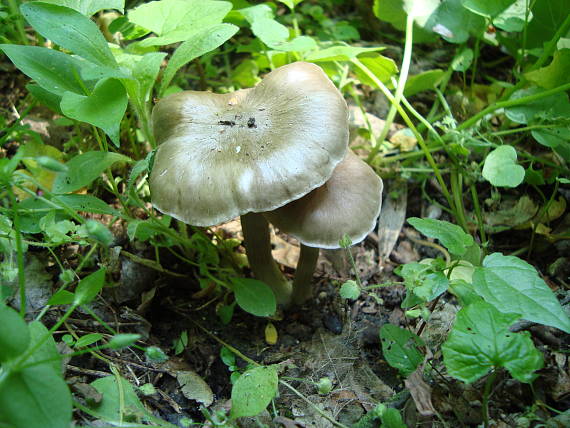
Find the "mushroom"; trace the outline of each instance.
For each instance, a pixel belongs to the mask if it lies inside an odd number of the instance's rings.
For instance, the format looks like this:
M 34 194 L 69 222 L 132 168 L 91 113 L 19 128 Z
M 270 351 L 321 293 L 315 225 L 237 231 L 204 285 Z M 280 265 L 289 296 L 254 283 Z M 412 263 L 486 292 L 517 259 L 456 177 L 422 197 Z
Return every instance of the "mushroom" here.
M 310 284 L 320 248 L 331 249 L 341 248 L 339 242 L 344 235 L 348 236 L 354 245 L 360 242 L 374 229 L 381 208 L 383 184 L 381 179 L 372 168 L 351 151 L 349 149 L 344 159 L 335 169 L 330 179 L 324 184 L 303 197 L 275 210 L 264 214 L 267 219 L 280 230 L 298 239 L 301 244 L 301 257 L 293 284 L 292 299 L 295 304 L 302 304 L 311 294 Z
M 348 110 L 344 98 L 320 68 L 311 63 L 297 62 L 279 68 L 271 72 L 254 88 L 241 90 L 228 94 L 215 94 L 207 92 L 186 91 L 174 94 L 160 101 L 153 110 L 152 119 L 154 134 L 159 145 L 150 177 L 150 187 L 154 206 L 162 212 L 191 225 L 211 227 L 241 215 L 244 238 L 249 261 L 254 275 L 272 288 L 278 303 L 289 304 L 291 296 L 291 286 L 285 279 L 272 257 L 267 222 L 260 213 L 273 210 L 302 197 L 327 181 L 346 153 L 348 140 Z

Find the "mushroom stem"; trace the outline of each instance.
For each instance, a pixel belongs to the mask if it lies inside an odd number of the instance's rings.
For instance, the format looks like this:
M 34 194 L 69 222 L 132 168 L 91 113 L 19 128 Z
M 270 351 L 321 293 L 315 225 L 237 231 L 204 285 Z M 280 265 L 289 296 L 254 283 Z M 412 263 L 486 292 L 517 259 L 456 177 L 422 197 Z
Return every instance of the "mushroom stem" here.
M 291 285 L 286 279 L 280 270 L 271 253 L 271 246 L 269 230 L 269 224 L 262 214 L 256 213 L 248 213 L 241 216 L 241 223 L 247 255 L 250 267 L 257 279 L 264 282 L 273 290 L 278 304 L 289 305 L 291 301 Z
M 292 296 L 293 303 L 296 305 L 300 305 L 310 298 L 312 294 L 312 279 L 319 253 L 319 248 L 307 246 L 301 243 L 301 248 L 295 276 L 293 283 Z

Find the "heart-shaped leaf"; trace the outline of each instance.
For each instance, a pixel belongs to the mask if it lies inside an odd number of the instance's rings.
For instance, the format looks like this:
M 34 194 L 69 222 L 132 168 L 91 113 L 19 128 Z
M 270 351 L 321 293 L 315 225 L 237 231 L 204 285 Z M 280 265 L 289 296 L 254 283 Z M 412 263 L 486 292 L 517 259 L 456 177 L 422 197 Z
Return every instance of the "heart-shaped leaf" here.
M 497 148 L 488 154 L 485 160 L 482 173 L 483 177 L 495 186 L 502 187 L 515 187 L 523 182 L 525 174 L 524 168 L 516 163 L 517 159 L 516 150 L 511 146 L 505 145 Z

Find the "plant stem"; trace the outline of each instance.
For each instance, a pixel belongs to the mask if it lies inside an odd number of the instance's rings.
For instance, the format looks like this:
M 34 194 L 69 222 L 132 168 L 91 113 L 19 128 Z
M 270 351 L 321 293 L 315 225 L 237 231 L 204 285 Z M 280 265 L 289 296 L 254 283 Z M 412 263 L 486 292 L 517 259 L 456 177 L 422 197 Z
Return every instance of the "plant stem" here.
M 319 248 L 311 247 L 301 244 L 300 254 L 292 287 L 292 300 L 295 305 L 301 305 L 312 296 L 312 279 L 319 253 Z
M 273 290 L 278 304 L 289 305 L 291 302 L 291 285 L 286 279 L 280 270 L 271 253 L 271 246 L 269 230 L 269 224 L 262 214 L 258 213 L 248 213 L 241 216 L 241 223 L 244 236 L 244 241 L 251 270 L 257 279 L 264 282 Z
M 476 189 L 475 184 L 470 184 L 470 188 L 474 209 L 478 224 L 481 242 L 485 253 L 486 253 L 486 244 L 487 240 L 481 208 L 480 207 L 478 194 Z
M 15 237 L 16 250 L 17 254 L 18 280 L 20 303 L 20 316 L 24 317 L 26 310 L 25 276 L 23 252 L 22 242 L 22 238 L 20 230 L 19 211 L 16 198 L 10 184 L 10 182 L 7 187 L 7 192 L 9 196 L 10 202 L 12 208 Z
M 451 173 L 451 184 L 452 192 L 456 209 L 457 218 L 459 225 L 463 228 L 466 233 L 469 233 L 467 222 L 465 216 L 463 200 L 463 189 L 462 185 L 461 174 L 454 168 Z
M 494 370 L 488 377 L 485 384 L 482 402 L 482 408 L 484 424 L 484 427 L 487 428 L 489 427 L 489 411 L 488 406 L 490 391 L 493 384 L 496 376 L 496 372 Z

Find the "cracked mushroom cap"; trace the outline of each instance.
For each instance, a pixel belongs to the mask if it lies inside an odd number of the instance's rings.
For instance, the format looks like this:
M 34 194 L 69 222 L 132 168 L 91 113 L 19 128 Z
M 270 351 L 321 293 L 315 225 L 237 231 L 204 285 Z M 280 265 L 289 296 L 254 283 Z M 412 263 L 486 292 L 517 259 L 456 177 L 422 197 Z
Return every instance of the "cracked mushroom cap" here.
M 153 131 L 159 144 L 150 178 L 152 202 L 159 210 L 189 224 L 200 226 L 215 225 L 245 213 L 270 211 L 301 197 L 326 182 L 346 153 L 348 138 L 348 109 L 342 95 L 319 67 L 311 63 L 297 62 L 279 68 L 269 73 L 255 88 L 242 90 L 229 94 L 189 91 L 174 94 L 160 101 L 153 110 Z
M 349 149 L 346 156 L 334 171 L 330 179 L 322 186 L 314 190 L 305 196 L 271 212 L 263 213 L 271 223 L 282 231 L 293 236 L 307 246 L 331 249 L 340 248 L 339 241 L 346 233 L 355 244 L 363 240 L 374 228 L 381 209 L 383 184 L 381 179 L 372 168 L 351 151 Z

